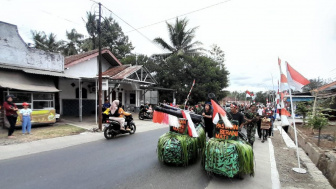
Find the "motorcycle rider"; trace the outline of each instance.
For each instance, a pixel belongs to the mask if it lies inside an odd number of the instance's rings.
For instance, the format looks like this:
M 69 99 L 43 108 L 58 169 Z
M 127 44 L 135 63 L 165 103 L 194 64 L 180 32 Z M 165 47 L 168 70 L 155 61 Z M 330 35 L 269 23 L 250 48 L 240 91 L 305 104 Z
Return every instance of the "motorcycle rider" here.
M 111 113 L 112 117 L 110 117 L 111 119 L 119 122 L 120 126 L 120 130 L 121 130 L 125 131 L 124 122 L 125 124 L 125 118 L 123 117 L 124 115 L 127 116 L 131 115 L 131 113 L 126 112 L 121 108 L 122 104 L 118 101 L 120 100 L 115 100 L 112 102 L 111 109 Z M 126 128 L 126 131 L 131 131 L 130 130 L 129 128 Z
M 144 111 L 147 115 L 148 117 L 152 112 L 152 110 L 150 106 L 149 107 L 149 103 L 147 100 L 146 103 L 144 107 Z

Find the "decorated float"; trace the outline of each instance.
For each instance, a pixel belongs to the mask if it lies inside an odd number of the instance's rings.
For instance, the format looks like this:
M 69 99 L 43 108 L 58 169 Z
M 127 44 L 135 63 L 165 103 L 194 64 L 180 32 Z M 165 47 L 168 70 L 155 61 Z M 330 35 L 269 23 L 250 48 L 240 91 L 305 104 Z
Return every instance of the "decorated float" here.
M 204 127 L 202 121 L 202 116 L 194 114 L 184 110 L 166 105 L 161 105 L 156 107 L 153 115 L 153 123 L 161 123 L 169 125 L 170 130 L 159 138 L 157 146 L 157 153 L 159 161 L 166 164 L 182 166 L 186 166 L 191 163 L 196 161 L 200 155 L 204 150 L 205 142 L 205 134 Z
M 213 122 L 215 125 L 214 134 L 214 138 L 209 139 L 206 143 L 202 159 L 202 164 L 206 172 L 216 174 L 232 178 L 232 177 L 239 176 L 246 174 L 254 175 L 254 158 L 253 151 L 252 147 L 248 143 L 245 135 L 239 131 L 239 126 L 237 121 L 233 120 L 229 121 L 227 117 L 226 113 L 214 100 L 210 100 L 213 108 Z

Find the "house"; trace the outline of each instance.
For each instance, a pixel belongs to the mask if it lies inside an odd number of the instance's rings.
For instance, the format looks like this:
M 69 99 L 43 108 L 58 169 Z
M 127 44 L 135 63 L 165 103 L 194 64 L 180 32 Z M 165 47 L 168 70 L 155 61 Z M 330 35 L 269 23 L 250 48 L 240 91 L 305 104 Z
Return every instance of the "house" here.
M 95 114 L 97 117 L 98 98 L 97 94 L 98 82 L 98 77 L 99 53 L 97 49 L 80 54 L 66 57 L 64 63 L 64 74 L 70 77 L 79 77 L 80 80 L 68 78 L 59 78 L 59 88 L 62 92 L 60 94 L 60 114 L 67 116 L 75 116 L 79 114 L 80 117 Z M 102 57 L 103 97 L 103 99 L 108 99 L 111 101 L 118 99 L 123 104 L 126 110 L 131 110 L 138 109 L 140 105 L 144 103 L 146 99 L 146 95 L 152 98 L 151 103 L 156 104 L 158 98 L 157 91 L 149 91 L 147 92 L 140 87 L 145 86 L 151 86 L 157 83 L 146 68 L 141 65 L 122 65 L 120 61 L 107 49 L 103 49 L 101 53 Z
M 40 123 L 53 123 L 56 119 L 56 113 L 58 105 L 59 91 L 59 78 L 67 77 L 64 73 L 64 58 L 61 54 L 48 52 L 33 48 L 28 47 L 19 35 L 17 26 L 0 21 L 0 95 L 1 103 L 5 100 L 5 96 L 11 94 L 15 96 L 15 102 L 18 108 L 22 108 L 22 103 L 27 102 L 33 110 L 33 120 L 33 124 Z M 5 121 L 2 115 L 1 123 Z M 17 126 L 20 126 L 20 122 L 18 119 Z M 1 115 L 5 114 L 3 111 Z
M 43 110 L 47 115 L 41 118 L 41 120 L 47 120 L 52 117 L 54 119 L 56 112 L 66 116 L 79 116 L 80 122 L 83 115 L 96 115 L 97 119 L 98 95 L 98 50 L 94 50 L 76 55 L 65 57 L 59 53 L 52 53 L 29 47 L 25 43 L 20 36 L 18 32 L 17 26 L 0 21 L 0 98 L 3 102 L 6 95 L 12 94 L 16 97 L 15 102 L 20 109 L 23 102 L 28 102 L 34 111 Z M 102 99 L 108 98 L 111 102 L 116 99 L 120 100 L 124 106 L 126 110 L 135 110 L 139 109 L 140 105 L 147 101 L 153 104 L 158 104 L 158 92 L 154 90 L 153 86 L 157 83 L 147 69 L 141 65 L 122 65 L 120 61 L 106 48 L 101 51 L 102 57 L 103 94 Z M 17 125 L 21 125 L 19 121 Z

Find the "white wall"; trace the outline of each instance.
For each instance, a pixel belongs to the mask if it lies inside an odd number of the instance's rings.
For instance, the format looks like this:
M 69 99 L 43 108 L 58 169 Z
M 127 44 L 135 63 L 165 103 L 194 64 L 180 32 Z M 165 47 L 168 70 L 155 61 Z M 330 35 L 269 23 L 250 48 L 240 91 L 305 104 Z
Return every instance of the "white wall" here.
M 69 67 L 69 68 L 64 71 L 66 74 L 72 76 L 89 78 L 96 77 L 98 74 L 98 57 L 96 57 L 91 59 L 74 65 Z M 111 64 L 103 58 L 102 59 L 102 72 L 106 71 L 107 69 L 111 67 Z
M 69 68 L 64 70 L 65 74 L 72 76 L 81 77 L 91 78 L 96 77 L 98 73 L 97 62 L 97 58 L 93 58 L 93 59 L 88 60 L 74 65 L 69 67 Z
M 59 81 L 59 90 L 61 90 L 60 94 L 59 92 L 60 98 L 61 99 L 76 99 L 76 87 L 77 89 L 79 85 L 79 81 L 75 79 L 68 79 L 60 78 Z M 90 82 L 86 81 L 83 81 L 82 88 L 83 88 L 87 89 L 88 93 L 87 94 L 87 99 L 95 99 L 96 97 L 96 96 L 95 92 L 90 93 L 88 85 L 94 86 L 95 85 L 94 81 Z M 73 82 L 75 85 L 73 88 L 71 85 Z
M 50 71 L 63 72 L 64 68 L 64 58 L 62 54 L 56 53 L 52 53 L 33 48 L 29 48 L 22 39 L 19 34 L 17 30 L 17 26 L 11 24 L 5 23 L 0 21 L 0 63 L 6 65 L 21 67 L 26 68 L 31 68 Z
M 108 61 L 103 58 L 102 59 L 102 72 L 103 72 L 107 70 L 112 66 Z M 97 58 L 97 64 L 98 62 L 98 56 Z

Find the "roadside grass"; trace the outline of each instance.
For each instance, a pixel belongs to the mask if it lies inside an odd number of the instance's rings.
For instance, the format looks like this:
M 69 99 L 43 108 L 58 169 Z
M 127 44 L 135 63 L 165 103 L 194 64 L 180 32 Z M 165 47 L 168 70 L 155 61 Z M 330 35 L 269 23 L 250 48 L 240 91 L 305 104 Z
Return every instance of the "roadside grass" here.
M 31 131 L 32 135 L 22 135 L 22 130 L 20 129 L 16 129 L 14 133 L 15 138 L 13 139 L 9 139 L 7 138 L 8 130 L 6 129 L 0 129 L 0 145 L 5 145 L 21 143 L 29 142 L 39 140 L 53 138 L 66 136 L 79 134 L 86 131 L 85 129 L 70 125 L 64 124 L 66 125 L 54 125 L 38 126 L 34 126 Z

